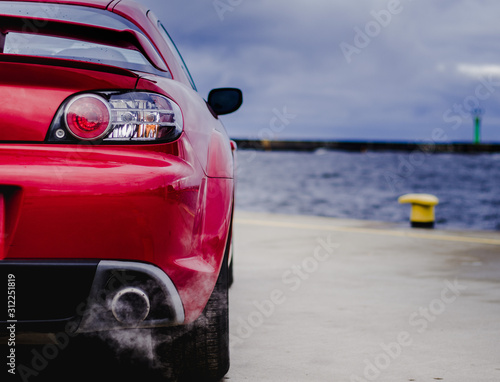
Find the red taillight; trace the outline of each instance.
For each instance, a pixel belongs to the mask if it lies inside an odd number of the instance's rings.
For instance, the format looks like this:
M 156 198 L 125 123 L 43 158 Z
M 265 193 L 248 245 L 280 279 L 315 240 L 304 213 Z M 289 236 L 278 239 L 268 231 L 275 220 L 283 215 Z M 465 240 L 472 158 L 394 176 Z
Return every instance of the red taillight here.
M 69 131 L 77 138 L 83 140 L 92 140 L 101 138 L 107 133 L 111 125 L 111 113 L 110 108 L 106 100 L 100 96 L 89 94 L 91 95 L 84 95 L 74 98 L 67 106 L 65 112 L 65 120 Z
M 179 105 L 172 100 L 162 95 L 148 92 L 124 91 L 101 91 L 97 93 L 80 94 L 70 98 L 63 104 L 52 124 L 47 138 L 48 142 L 67 143 L 73 143 L 77 141 L 97 141 L 104 144 L 113 142 L 170 142 L 179 138 L 183 131 L 183 117 Z

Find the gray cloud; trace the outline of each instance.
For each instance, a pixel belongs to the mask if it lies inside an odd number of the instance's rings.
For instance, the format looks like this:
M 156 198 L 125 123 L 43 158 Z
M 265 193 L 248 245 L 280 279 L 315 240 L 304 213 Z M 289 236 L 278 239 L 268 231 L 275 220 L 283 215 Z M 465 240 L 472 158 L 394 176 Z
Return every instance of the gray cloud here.
M 296 117 L 281 131 L 277 131 L 275 138 L 413 140 L 430 139 L 435 128 L 444 128 L 448 140 L 463 141 L 472 139 L 472 120 L 463 117 L 459 127 L 444 118 L 452 108 L 475 96 L 476 89 L 481 84 L 480 77 L 459 71 L 460 64 L 481 67 L 500 65 L 497 43 L 500 27 L 496 19 L 500 9 L 500 3 L 492 0 L 469 1 L 465 0 L 420 1 L 404 0 L 375 0 L 362 2 L 317 0 L 306 1 L 220 0 L 226 7 L 223 13 L 217 11 L 212 0 L 193 0 L 188 3 L 180 0 L 142 0 L 163 20 L 184 56 L 202 94 L 206 95 L 212 87 L 239 86 L 245 91 L 245 104 L 241 111 L 223 119 L 234 137 L 257 137 L 262 130 L 269 127 L 275 109 L 286 109 Z M 485 140 L 500 141 L 500 86 L 494 85 L 487 98 L 480 101 L 485 109 L 483 136 Z M 342 42 L 355 48 L 348 61 L 341 47 Z M 483 80 L 489 75 L 486 70 L 482 75 Z

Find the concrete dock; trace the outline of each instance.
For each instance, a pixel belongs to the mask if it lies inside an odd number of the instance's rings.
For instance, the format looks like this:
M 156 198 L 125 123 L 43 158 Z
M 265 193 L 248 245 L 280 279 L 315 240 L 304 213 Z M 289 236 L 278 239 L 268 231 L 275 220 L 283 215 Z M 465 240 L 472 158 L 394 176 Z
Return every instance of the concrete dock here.
M 231 331 L 231 369 L 225 381 L 331 381 L 335 382 L 372 381 L 449 381 L 453 382 L 500 381 L 500 232 L 422 230 L 386 223 L 325 218 L 237 212 L 235 223 L 235 282 L 230 291 Z

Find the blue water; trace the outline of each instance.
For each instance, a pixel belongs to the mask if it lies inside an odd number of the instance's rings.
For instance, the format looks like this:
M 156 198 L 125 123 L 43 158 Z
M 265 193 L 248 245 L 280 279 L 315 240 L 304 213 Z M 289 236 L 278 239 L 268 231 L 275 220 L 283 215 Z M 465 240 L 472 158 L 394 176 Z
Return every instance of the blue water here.
M 463 155 L 459 154 L 429 154 L 421 151 L 409 152 L 378 152 L 354 153 L 319 150 L 313 153 L 293 152 L 265 152 L 241 149 L 238 154 L 237 209 L 248 211 L 311 215 L 396 222 L 408 222 L 410 206 L 397 204 L 398 197 L 407 193 L 428 193 L 436 195 L 441 201 L 436 210 L 436 227 L 446 229 L 463 229 L 500 230 L 500 154 Z

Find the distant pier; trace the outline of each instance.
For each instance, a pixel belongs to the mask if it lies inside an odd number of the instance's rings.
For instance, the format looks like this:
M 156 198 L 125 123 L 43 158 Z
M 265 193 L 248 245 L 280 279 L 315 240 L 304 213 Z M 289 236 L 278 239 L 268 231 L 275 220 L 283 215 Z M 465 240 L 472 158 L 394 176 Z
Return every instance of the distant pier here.
M 475 144 L 471 143 L 439 143 L 425 142 L 419 143 L 397 142 L 341 141 L 297 141 L 267 140 L 233 139 L 238 145 L 239 149 L 250 149 L 268 151 L 315 151 L 320 149 L 358 152 L 373 151 L 404 151 L 408 152 L 415 151 L 421 151 L 429 153 L 465 153 L 469 154 L 480 153 L 500 153 L 500 143 Z

